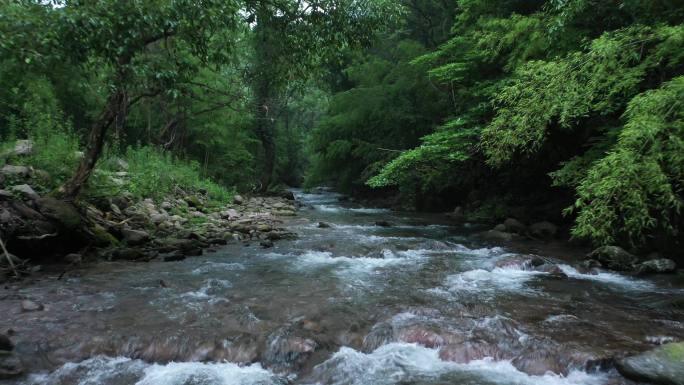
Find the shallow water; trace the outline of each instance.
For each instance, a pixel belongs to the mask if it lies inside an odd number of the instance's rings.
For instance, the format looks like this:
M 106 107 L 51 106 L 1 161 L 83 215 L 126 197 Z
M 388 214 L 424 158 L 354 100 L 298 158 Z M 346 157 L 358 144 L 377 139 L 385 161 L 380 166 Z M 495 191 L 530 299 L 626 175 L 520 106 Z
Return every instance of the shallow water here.
M 629 277 L 606 271 L 584 272 L 576 266 L 578 251 L 552 245 L 528 244 L 499 246 L 478 242 L 472 235 L 478 226 L 452 226 L 435 216 L 392 212 L 382 209 L 355 206 L 342 202 L 338 193 L 296 194 L 304 209 L 287 225 L 300 236 L 265 250 L 255 245 L 229 245 L 212 254 L 171 263 L 102 263 L 70 272 L 61 280 L 49 273 L 32 283 L 0 290 L 0 333 L 12 328 L 17 351 L 31 374 L 7 384 L 108 385 L 351 384 L 503 384 L 629 384 L 612 368 L 611 357 L 647 349 L 659 340 L 684 340 L 684 314 L 670 303 L 684 292 L 671 278 L 646 279 Z M 19 306 L 23 298 L 44 303 L 46 311 L 22 313 Z M 528 262 L 535 254 L 545 259 L 558 270 L 532 269 Z M 393 227 L 375 226 L 376 221 L 389 221 Z M 331 228 L 318 228 L 319 220 L 330 224 Z

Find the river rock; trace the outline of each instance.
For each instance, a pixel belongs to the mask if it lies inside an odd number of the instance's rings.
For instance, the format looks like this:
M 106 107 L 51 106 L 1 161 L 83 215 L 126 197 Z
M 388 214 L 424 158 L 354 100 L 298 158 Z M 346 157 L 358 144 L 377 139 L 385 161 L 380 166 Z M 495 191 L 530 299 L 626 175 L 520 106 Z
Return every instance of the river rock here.
M 314 352 L 317 347 L 317 343 L 313 340 L 292 334 L 291 330 L 285 328 L 277 330 L 269 336 L 267 343 L 267 347 L 264 353 L 264 360 L 267 364 L 281 368 L 298 368 Z
M 504 355 L 497 345 L 488 343 L 481 341 L 476 342 L 468 341 L 461 344 L 450 344 L 443 347 L 439 352 L 440 359 L 453 362 L 466 364 L 475 360 L 480 360 L 487 357 L 497 360 L 509 358 Z
M 415 343 L 430 348 L 435 348 L 445 345 L 445 339 L 437 333 L 428 329 L 418 326 L 413 326 L 401 330 L 398 334 L 398 340 L 409 343 Z
M 187 204 L 192 207 L 198 208 L 202 206 L 202 204 L 198 197 L 194 195 L 188 195 L 190 196 L 186 196 L 184 199 Z
M 507 218 L 503 223 L 506 229 L 506 232 L 519 234 L 523 234 L 526 230 L 526 228 L 525 224 L 516 219 L 512 218 Z
M 30 140 L 17 140 L 15 144 L 14 148 L 7 150 L 0 154 L 0 158 L 3 159 L 15 156 L 30 155 L 33 151 L 33 142 Z
M 265 240 L 260 242 L 260 246 L 264 248 L 270 248 L 274 247 L 274 245 L 273 241 L 269 240 Z
M 666 344 L 641 354 L 621 359 L 616 362 L 617 369 L 623 376 L 636 381 L 643 381 L 656 384 L 671 385 L 684 385 L 684 342 Z
M 121 234 L 124 240 L 127 244 L 132 246 L 144 244 L 150 240 L 150 234 L 143 230 L 125 229 L 121 230 Z
M 24 166 L 4 165 L 0 171 L 1 174 L 7 177 L 20 177 L 25 178 L 29 177 L 31 173 L 31 168 Z
M 61 227 L 69 231 L 75 231 L 81 226 L 82 222 L 81 215 L 73 204 L 53 198 L 47 197 L 45 198 L 41 198 L 36 201 L 38 209 L 42 214 L 56 222 Z
M 23 312 L 27 312 L 40 311 L 44 310 L 44 306 L 43 305 L 30 300 L 23 300 L 21 303 L 21 308 Z
M 200 246 L 197 247 L 183 250 L 183 254 L 186 256 L 191 256 L 189 257 L 196 256 L 200 256 L 203 254 L 203 250 Z
M 325 222 L 318 222 L 318 228 L 329 228 L 331 227 L 330 224 L 329 224 Z
M 9 351 L 13 350 L 14 346 L 8 336 L 4 335 L 5 334 L 0 334 L 0 351 Z
M 161 213 L 150 214 L 150 221 L 155 224 L 159 224 L 164 222 L 168 219 L 168 215 Z
M 492 229 L 495 231 L 502 232 L 506 232 L 506 227 L 503 223 L 497 225 Z
M 239 195 L 235 195 L 233 198 L 233 203 L 238 205 L 242 205 L 244 203 L 244 199 L 243 197 Z
M 480 234 L 481 237 L 486 240 L 504 242 L 509 242 L 515 239 L 515 234 L 494 230 L 490 230 Z
M 180 261 L 186 259 L 186 257 L 183 253 L 179 252 L 176 252 L 176 253 L 169 255 L 164 256 L 162 259 L 165 262 L 171 262 Z
M 21 362 L 12 354 L 10 352 L 0 351 L 0 380 L 11 379 L 19 376 L 24 372 Z
M 446 214 L 447 217 L 451 219 L 456 221 L 460 221 L 464 219 L 464 211 L 462 207 L 458 206 L 451 212 Z
M 68 254 L 64 257 L 64 261 L 71 264 L 76 264 L 81 263 L 82 259 L 82 255 L 77 253 L 72 253 Z
M 654 274 L 672 273 L 676 271 L 676 263 L 672 260 L 665 258 L 659 258 L 650 260 L 640 263 L 636 267 L 637 273 L 641 275 Z
M 268 232 L 272 230 L 272 226 L 271 226 L 267 224 L 258 224 L 256 228 L 257 231 L 262 232 Z
M 529 234 L 537 238 L 546 239 L 551 239 L 556 235 L 557 231 L 557 226 L 550 222 L 546 221 L 541 221 L 543 222 L 538 222 L 530 225 L 529 230 Z
M 231 220 L 236 218 L 239 217 L 239 213 L 234 209 L 229 209 L 222 212 L 221 213 L 222 218 Z
M 117 248 L 119 249 L 112 250 L 109 255 L 109 259 L 116 260 L 126 260 L 131 261 L 142 260 L 147 258 L 147 256 L 142 250 L 134 248 Z
M 289 210 L 276 210 L 274 213 L 275 215 L 280 216 L 295 216 L 296 214 L 297 213 L 293 210 Z
M 637 257 L 621 248 L 617 246 L 604 246 L 596 249 L 587 255 L 587 259 L 598 261 L 602 266 L 613 270 L 622 271 L 631 270 L 635 265 L 639 261 Z
M 27 184 L 22 184 L 20 185 L 16 185 L 11 187 L 10 190 L 11 190 L 18 193 L 23 196 L 30 199 L 37 199 L 40 197 L 36 191 L 30 186 Z
M 513 359 L 511 363 L 520 371 L 532 376 L 541 376 L 549 372 L 565 376 L 569 373 L 567 367 L 560 362 L 559 357 L 552 353 L 542 349 L 537 349 L 535 350 L 518 356 Z
M 390 222 L 382 220 L 383 221 L 376 221 L 375 224 L 376 226 L 383 227 L 392 227 L 392 224 Z

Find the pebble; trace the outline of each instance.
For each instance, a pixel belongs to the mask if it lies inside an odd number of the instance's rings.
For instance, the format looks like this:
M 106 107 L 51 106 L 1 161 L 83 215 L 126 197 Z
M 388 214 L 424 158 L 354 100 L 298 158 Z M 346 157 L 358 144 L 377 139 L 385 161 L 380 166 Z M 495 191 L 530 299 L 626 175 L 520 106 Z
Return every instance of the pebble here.
M 27 312 L 40 311 L 44 310 L 44 306 L 43 305 L 30 300 L 25 300 L 21 302 L 21 305 L 22 311 Z

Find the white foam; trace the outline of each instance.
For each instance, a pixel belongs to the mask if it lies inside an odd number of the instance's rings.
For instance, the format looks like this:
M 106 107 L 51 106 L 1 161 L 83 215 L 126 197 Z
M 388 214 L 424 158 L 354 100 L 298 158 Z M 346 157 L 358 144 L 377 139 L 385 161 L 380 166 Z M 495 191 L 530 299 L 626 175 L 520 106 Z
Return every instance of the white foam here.
M 203 265 L 193 270 L 192 269 L 192 273 L 197 275 L 202 274 L 206 274 L 217 271 L 232 271 L 245 270 L 245 266 L 240 263 L 232 263 L 210 262 L 205 262 Z
M 188 292 L 181 294 L 182 297 L 187 298 L 200 300 L 205 299 L 210 299 L 215 298 L 217 294 L 222 293 L 226 289 L 232 287 L 231 281 L 212 278 L 204 281 L 203 285 L 197 290 Z
M 382 251 L 382 258 L 337 256 L 335 258 L 332 253 L 328 252 L 314 251 L 309 251 L 296 257 L 295 268 L 299 270 L 329 266 L 337 266 L 336 274 L 341 275 L 371 273 L 380 268 L 401 265 L 414 264 L 425 256 L 418 251 L 393 252 L 386 249 Z
M 348 210 L 352 212 L 359 213 L 368 214 L 372 214 L 387 213 L 391 211 L 390 209 L 382 208 L 349 208 Z
M 570 322 L 577 321 L 580 319 L 579 318 L 573 315 L 569 314 L 560 314 L 556 315 L 552 315 L 547 317 L 543 322 L 546 323 L 553 323 Z
M 388 236 L 366 235 L 358 234 L 354 234 L 355 241 L 363 243 L 379 243 L 393 241 L 414 241 L 419 240 L 422 238 L 414 237 L 410 237 Z
M 322 212 L 326 212 L 335 213 L 340 212 L 344 209 L 341 206 L 325 204 L 315 204 L 317 205 L 313 205 L 314 209 L 315 209 Z
M 264 369 L 258 364 L 247 366 L 241 366 L 231 363 L 208 363 L 189 362 L 185 363 L 171 363 L 164 365 L 155 364 L 145 369 L 143 377 L 135 385 L 184 385 L 188 384 L 199 385 L 248 385 L 252 384 L 257 385 L 278 384 L 276 377 L 270 372 Z
M 523 270 L 515 267 L 496 267 L 491 270 L 478 269 L 472 270 L 457 274 L 448 276 L 446 282 L 450 291 L 456 291 L 483 292 L 492 293 L 506 291 L 514 291 L 518 292 L 525 291 L 531 291 L 531 289 L 525 287 L 525 283 L 537 276 L 547 274 L 543 272 Z
M 472 249 L 465 246 L 461 244 L 456 244 L 454 247 L 454 251 L 465 254 L 482 257 L 488 257 L 502 255 L 507 254 L 504 248 L 498 247 L 488 247 Z
M 314 204 L 313 207 L 318 211 L 332 213 L 337 213 L 345 211 L 348 212 L 364 214 L 375 214 L 386 213 L 391 211 L 390 209 L 378 208 L 352 208 L 344 207 L 339 205 L 331 204 Z
M 649 281 L 627 277 L 619 274 L 601 271 L 597 271 L 596 274 L 585 274 L 581 273 L 576 269 L 568 265 L 560 264 L 559 267 L 563 273 L 572 278 L 584 280 L 589 280 L 596 281 L 611 285 L 616 285 L 625 288 L 637 291 L 653 291 L 657 290 L 656 286 Z
M 241 366 L 231 363 L 205 363 L 193 362 L 161 364 L 147 364 L 142 361 L 119 357 L 115 358 L 99 356 L 77 363 L 67 363 L 50 374 L 31 375 L 23 384 L 28 385 L 48 385 L 61 384 L 84 385 L 115 385 L 119 384 L 152 385 L 273 385 L 282 383 L 274 374 L 264 369 L 258 364 L 246 366 Z
M 104 385 L 116 383 L 116 380 L 127 377 L 137 378 L 145 368 L 145 364 L 141 361 L 121 357 L 113 358 L 102 356 L 98 356 L 79 363 L 67 363 L 49 374 L 34 374 L 29 376 L 23 384 L 26 385 L 49 385 L 67 383 L 71 385 Z
M 447 374 L 449 379 L 458 383 L 460 378 L 465 383 L 487 383 L 529 385 L 591 385 L 604 383 L 605 378 L 599 375 L 592 375 L 579 371 L 571 371 L 567 377 L 548 373 L 542 376 L 531 376 L 519 371 L 509 361 L 494 361 L 490 359 L 479 360 L 464 364 L 442 361 L 439 357 L 439 350 L 426 348 L 415 344 L 392 343 L 382 346 L 371 353 L 366 354 L 344 346 L 328 360 L 314 368 L 314 378 L 321 383 L 333 385 L 393 385 L 407 380 L 426 379 L 435 379 Z

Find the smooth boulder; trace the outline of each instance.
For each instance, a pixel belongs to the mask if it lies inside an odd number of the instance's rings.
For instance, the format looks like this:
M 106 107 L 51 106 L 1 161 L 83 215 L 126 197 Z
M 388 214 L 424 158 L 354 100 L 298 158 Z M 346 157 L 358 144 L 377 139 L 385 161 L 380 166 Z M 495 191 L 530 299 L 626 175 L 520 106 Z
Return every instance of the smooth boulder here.
M 634 255 L 617 246 L 604 246 L 596 249 L 587 255 L 587 259 L 598 261 L 603 267 L 618 271 L 625 271 L 632 270 L 639 261 L 639 259 Z
M 675 272 L 677 267 L 675 261 L 665 258 L 657 258 L 659 259 L 654 259 L 643 262 L 637 265 L 636 269 L 638 274 L 642 275 L 653 274 L 660 274 L 671 273 Z
M 684 385 L 684 342 L 672 343 L 660 346 L 652 350 L 633 356 L 621 359 L 616 362 L 616 366 L 619 372 L 627 378 L 637 381 L 649 382 L 654 384 L 671 385 Z
M 518 220 L 513 218 L 509 218 L 504 221 L 505 231 L 511 233 L 522 234 L 526 231 L 526 227 L 525 224 Z
M 23 184 L 19 185 L 16 185 L 11 187 L 10 189 L 15 192 L 27 198 L 32 199 L 36 199 L 40 198 L 39 194 L 30 186 L 27 184 Z
M 126 229 L 122 229 L 121 233 L 125 242 L 129 245 L 140 245 L 146 243 L 150 240 L 150 235 L 146 231 L 140 230 Z
M 20 361 L 14 355 L 9 352 L 4 351 L 0 351 L 0 380 L 11 379 L 20 376 L 24 371 Z
M 29 177 L 31 173 L 31 169 L 25 166 L 5 165 L 0 170 L 1 174 L 7 177 L 18 177 L 25 178 Z
M 9 337 L 3 334 L 0 334 L 0 351 L 9 351 L 13 350 L 14 346 Z

